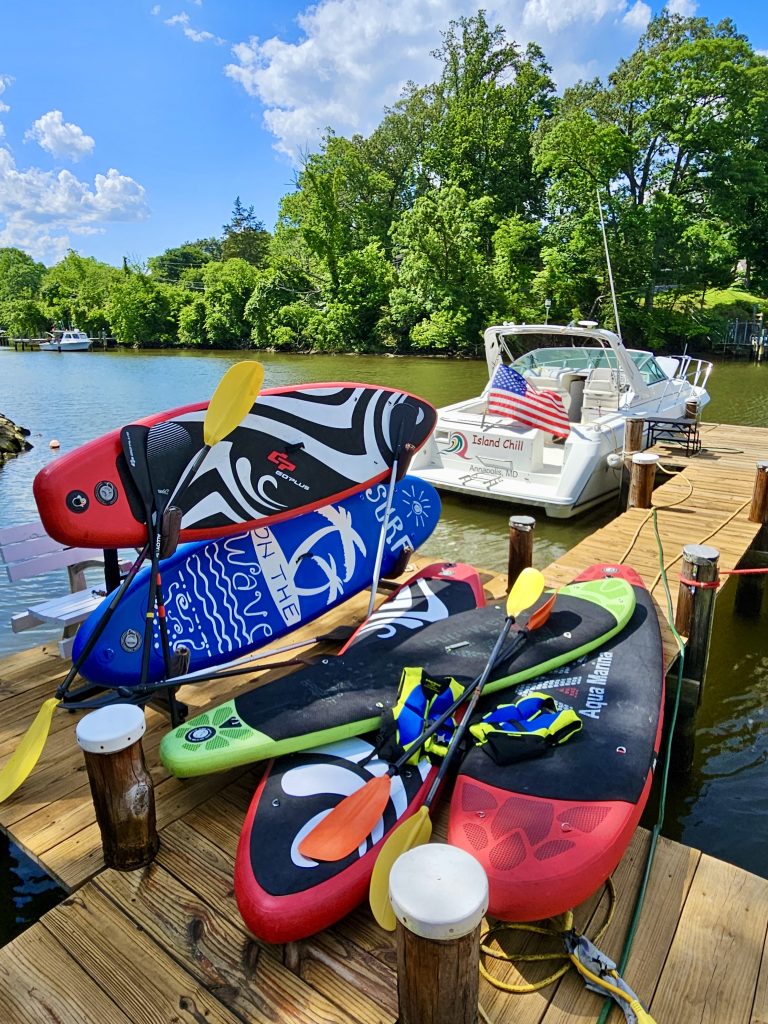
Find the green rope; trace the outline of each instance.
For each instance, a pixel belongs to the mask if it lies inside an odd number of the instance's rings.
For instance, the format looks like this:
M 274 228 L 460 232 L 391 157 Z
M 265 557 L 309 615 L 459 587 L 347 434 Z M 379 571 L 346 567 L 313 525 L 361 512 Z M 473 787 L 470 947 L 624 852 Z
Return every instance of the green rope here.
M 684 642 L 675 627 L 672 603 L 664 561 L 663 547 L 658 528 L 657 511 L 654 508 L 652 518 L 658 549 L 660 565 L 660 574 L 664 589 L 667 606 L 667 620 L 679 649 L 677 681 L 672 712 L 669 725 L 660 785 L 661 787 L 657 820 L 652 830 L 649 849 L 642 881 L 638 891 L 632 916 L 618 967 L 618 974 L 623 975 L 629 958 L 643 907 L 659 837 L 664 820 L 672 744 L 678 713 L 681 695 L 685 653 Z M 612 999 L 606 998 L 596 1024 L 605 1024 L 611 1009 L 614 1004 Z

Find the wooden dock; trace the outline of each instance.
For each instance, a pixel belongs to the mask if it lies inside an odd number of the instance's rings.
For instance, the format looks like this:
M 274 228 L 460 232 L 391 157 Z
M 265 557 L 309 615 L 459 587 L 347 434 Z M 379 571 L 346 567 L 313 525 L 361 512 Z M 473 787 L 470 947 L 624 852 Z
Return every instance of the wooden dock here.
M 392 1024 L 398 1011 L 393 937 L 377 928 L 365 906 L 326 932 L 287 947 L 268 946 L 249 935 L 238 914 L 233 895 L 233 862 L 242 819 L 259 774 L 259 766 L 186 781 L 171 778 L 157 760 L 158 745 L 168 720 L 149 708 L 144 750 L 155 787 L 161 844 L 157 860 L 147 868 L 127 874 L 105 869 L 82 754 L 74 740 L 75 715 L 58 712 L 41 762 L 19 792 L 0 807 L 0 827 L 69 891 L 70 897 L 0 951 L 0 1019 L 3 1023 L 55 1021 L 59 1024 L 202 1024 L 250 1022 L 283 1024 Z M 649 1007 L 658 1024 L 766 1024 L 768 1020 L 768 881 L 678 844 L 660 840 L 645 906 L 625 977 Z M 673 600 L 683 543 L 708 543 L 720 549 L 722 569 L 738 566 L 761 529 L 747 518 L 756 462 L 768 456 L 768 430 L 702 424 L 705 451 L 689 460 L 670 447 L 660 446 L 663 466 L 678 471 L 653 493 Z M 669 663 L 678 651 L 666 622 L 658 549 L 650 513 L 634 509 L 595 533 L 544 570 L 549 582 L 559 586 L 591 562 L 624 560 L 642 572 L 658 603 Z M 7 657 L 0 665 L 0 763 L 8 757 L 42 702 L 65 674 L 54 644 Z M 570 1024 L 596 1019 L 602 1003 L 571 971 L 558 982 L 527 995 L 511 995 L 481 981 L 481 1019 L 496 1024 Z M 614 876 L 619 897 L 616 914 L 598 946 L 618 958 L 643 869 L 649 833 L 639 830 Z M 186 688 L 181 694 L 193 713 L 251 683 L 248 676 Z M 361 596 L 302 631 L 309 637 L 362 618 L 368 598 Z M 489 969 L 504 981 L 529 982 L 545 976 L 552 967 L 489 961 Z M 607 897 L 601 892 L 576 910 L 576 927 L 592 935 L 605 914 Z M 557 949 L 549 941 L 514 936 L 514 949 Z M 503 596 L 507 580 L 498 574 L 484 580 L 490 596 Z M 609 1020 L 624 1020 L 616 1009 Z

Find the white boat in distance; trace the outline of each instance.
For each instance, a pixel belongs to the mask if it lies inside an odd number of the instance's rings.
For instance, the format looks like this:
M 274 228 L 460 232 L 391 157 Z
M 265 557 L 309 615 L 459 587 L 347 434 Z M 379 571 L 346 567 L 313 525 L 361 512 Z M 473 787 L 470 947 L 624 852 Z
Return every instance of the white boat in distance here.
M 615 494 L 620 486 L 625 423 L 628 417 L 685 417 L 687 403 L 695 402 L 699 409 L 710 400 L 705 387 L 713 364 L 687 356 L 657 357 L 652 352 L 627 349 L 618 335 L 589 320 L 565 326 L 544 324 L 508 324 L 490 327 L 483 333 L 489 380 L 481 396 L 440 408 L 434 434 L 413 460 L 410 471 L 441 489 L 487 499 L 543 508 L 549 517 L 568 518 Z M 504 364 L 521 374 L 532 394 L 539 391 L 555 392 L 562 401 L 568 421 L 566 439 L 554 437 L 548 430 L 536 428 L 487 411 L 488 398 L 497 369 Z M 511 338 L 539 337 L 544 345 L 517 356 L 510 347 Z
M 56 351 L 60 352 L 73 351 L 86 351 L 91 348 L 92 340 L 86 333 L 77 329 L 67 329 L 51 331 L 51 337 L 47 340 L 39 342 L 39 350 L 44 351 Z

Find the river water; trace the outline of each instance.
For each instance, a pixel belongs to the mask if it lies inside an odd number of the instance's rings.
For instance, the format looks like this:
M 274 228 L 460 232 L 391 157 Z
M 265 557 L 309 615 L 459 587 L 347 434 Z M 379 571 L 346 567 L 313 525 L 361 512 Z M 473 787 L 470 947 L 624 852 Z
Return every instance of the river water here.
M 733 615 L 733 582 L 718 597 L 714 635 L 703 703 L 698 713 L 692 770 L 672 774 L 664 834 L 768 878 L 768 631 L 763 620 L 744 620 Z M 89 439 L 152 412 L 208 398 L 227 367 L 243 356 L 239 353 L 182 354 L 163 352 L 23 353 L 0 349 L 0 411 L 31 431 L 32 450 L 0 467 L 0 521 L 5 527 L 36 517 L 31 482 L 40 468 Z M 479 393 L 487 378 L 483 361 L 352 356 L 298 356 L 262 354 L 266 387 L 309 381 L 347 380 L 397 385 L 422 396 L 439 406 Z M 509 506 L 444 496 L 441 522 L 420 553 L 442 559 L 462 560 L 495 570 L 505 571 Z M 0 945 L 62 897 L 60 891 L 12 845 L 0 840 Z M 768 365 L 718 363 L 710 381 L 711 400 L 703 419 L 768 427 Z M 47 637 L 42 629 L 14 635 L 7 624 L 12 612 L 61 588 L 61 577 L 10 584 L 0 579 L 0 656 L 40 643 Z M 546 565 L 616 513 L 614 501 L 583 517 L 559 522 L 537 517 L 535 564 Z M 54 437 L 61 444 L 58 454 L 48 446 Z

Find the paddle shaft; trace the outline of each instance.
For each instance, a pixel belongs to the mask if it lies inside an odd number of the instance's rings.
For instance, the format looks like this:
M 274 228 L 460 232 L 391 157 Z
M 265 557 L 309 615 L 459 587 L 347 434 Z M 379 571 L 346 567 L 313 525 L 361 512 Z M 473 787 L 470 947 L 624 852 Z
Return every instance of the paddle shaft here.
M 393 499 L 395 486 L 398 478 L 398 466 L 403 450 L 403 445 L 406 426 L 406 414 L 410 412 L 414 421 L 410 426 L 415 426 L 415 411 L 411 405 L 407 405 L 394 407 L 402 409 L 397 437 L 394 447 L 394 458 L 388 486 L 386 502 L 373 570 L 371 588 L 367 615 L 368 619 L 373 611 L 377 590 L 380 578 L 387 532 Z
M 57 689 L 57 696 L 62 697 L 66 692 L 83 664 L 92 651 L 108 624 L 123 595 L 134 578 L 149 553 L 149 547 L 147 543 L 135 560 L 130 569 L 115 592 L 104 614 L 94 628 L 80 653 L 73 663 L 65 678 Z

